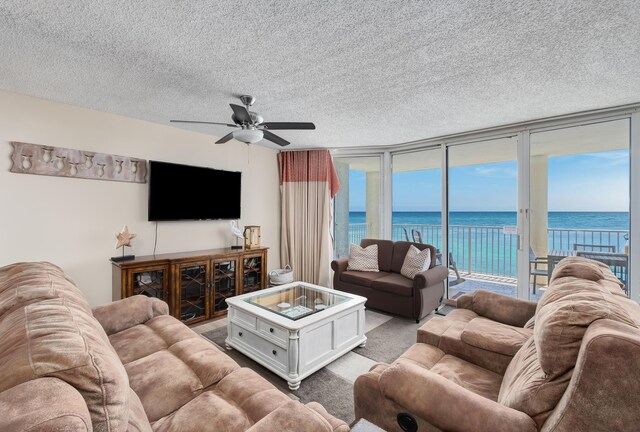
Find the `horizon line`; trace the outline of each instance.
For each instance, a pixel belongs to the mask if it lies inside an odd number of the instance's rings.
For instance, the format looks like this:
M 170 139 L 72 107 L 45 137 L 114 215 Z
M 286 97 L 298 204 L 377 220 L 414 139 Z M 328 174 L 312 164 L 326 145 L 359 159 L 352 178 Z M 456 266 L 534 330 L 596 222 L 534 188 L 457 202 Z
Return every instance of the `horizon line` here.
M 548 210 L 548 213 L 552 212 L 557 213 L 630 213 L 630 210 Z M 484 212 L 489 213 L 489 212 L 496 213 L 496 212 L 503 213 L 517 213 L 517 210 L 450 210 L 450 213 L 455 212 L 482 213 Z M 392 210 L 393 213 L 413 212 L 416 213 L 442 213 L 442 210 Z M 366 210 L 349 210 L 349 213 L 356 212 L 362 213 L 366 213 Z

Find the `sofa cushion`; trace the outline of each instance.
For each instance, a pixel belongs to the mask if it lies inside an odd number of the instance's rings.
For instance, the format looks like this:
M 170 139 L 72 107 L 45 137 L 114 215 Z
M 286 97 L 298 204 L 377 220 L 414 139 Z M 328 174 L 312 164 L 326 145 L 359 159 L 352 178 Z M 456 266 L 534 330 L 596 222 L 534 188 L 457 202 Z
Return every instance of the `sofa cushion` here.
M 363 239 L 360 244 L 362 248 L 375 244 L 378 246 L 378 266 L 380 271 L 389 272 L 391 271 L 391 265 L 394 246 L 394 242 L 390 240 L 367 239 Z
M 143 406 L 137 394 L 130 388 L 129 395 L 129 411 L 127 432 L 151 432 L 152 429 Z
M 539 302 L 536 314 L 536 322 L 534 333 L 540 364 L 545 373 L 553 377 L 560 376 L 573 368 L 576 362 L 584 334 L 591 323 L 600 319 L 610 319 L 636 327 L 636 325 L 627 312 L 614 301 L 614 296 L 595 282 L 574 277 L 564 277 L 555 279 Z
M 131 387 L 139 397 L 150 421 L 153 422 L 173 412 L 199 395 L 205 389 L 217 383 L 231 372 L 239 369 L 238 365 L 229 357 L 174 318 L 166 315 L 157 317 L 145 323 L 111 336 L 115 348 L 123 359 L 133 359 L 125 364 Z M 152 346 L 158 350 L 139 358 L 140 350 L 132 350 L 137 354 L 131 357 L 126 354 L 130 347 L 126 344 L 131 342 L 130 336 L 145 334 L 155 341 Z M 171 340 L 173 336 L 168 333 L 163 333 L 161 329 L 172 326 L 176 321 L 183 329 L 180 340 Z M 140 330 L 145 326 L 148 330 Z M 125 338 L 120 337 L 124 334 Z
M 20 384 L 0 393 L 0 431 L 7 432 L 19 431 L 24 432 L 88 432 L 92 431 L 91 420 L 85 401 L 75 388 L 57 378 L 40 378 Z M 56 400 L 65 402 L 63 403 L 51 403 Z
M 461 335 L 461 338 L 464 343 L 486 350 L 506 355 L 513 356 L 533 334 L 533 330 L 516 327 L 504 324 L 481 317 L 477 317 L 470 321 L 466 326 Z
M 429 248 L 430 249 L 431 261 L 429 268 L 435 267 L 436 263 L 436 250 L 434 246 L 430 245 L 410 242 L 402 241 L 398 241 L 393 244 L 393 251 L 391 263 L 391 271 L 395 273 L 400 273 L 407 253 L 411 245 L 415 246 L 417 249 L 422 250 Z
M 604 278 L 603 268 L 595 261 L 585 259 L 578 257 L 568 257 L 561 260 L 555 267 L 549 282 L 550 284 L 556 280 L 565 277 L 575 277 L 596 282 Z
M 413 295 L 413 280 L 407 278 L 397 273 L 389 273 L 383 277 L 376 279 L 371 282 L 371 288 L 377 290 L 382 291 L 401 296 L 410 297 Z
M 412 363 L 439 375 L 474 393 L 478 394 L 494 401 L 496 401 L 498 397 L 502 377 L 500 375 L 473 364 L 457 357 L 449 355 L 437 348 L 426 344 L 418 343 L 410 347 L 395 363 Z
M 513 356 L 500 353 L 465 343 L 462 339 L 462 335 L 469 322 L 478 317 L 473 311 L 462 309 L 456 309 L 450 313 L 445 317 L 435 317 L 428 321 L 419 329 L 417 338 L 418 342 L 428 343 L 433 344 L 448 354 L 452 355 L 482 367 L 486 369 L 499 374 L 503 374 L 510 362 Z
M 170 432 L 178 430 L 182 432 L 199 432 L 204 430 L 238 432 L 244 431 L 273 411 L 286 404 L 290 399 L 258 374 L 248 368 L 242 368 L 229 373 L 222 379 L 202 392 L 179 408 L 154 422 L 152 426 L 155 432 Z
M 385 277 L 391 273 L 385 272 L 371 272 L 349 271 L 345 271 L 340 274 L 340 280 L 343 282 L 355 284 L 367 287 L 371 287 L 373 281 L 380 278 Z
M 538 354 L 533 336 L 523 346 L 514 357 L 507 369 L 502 380 L 498 399 L 499 403 L 529 415 L 540 428 L 557 405 L 565 391 L 571 378 L 571 371 L 553 379 L 544 372 L 538 360 Z
M 378 245 L 374 244 L 363 248 L 355 244 L 350 244 L 350 250 L 347 269 L 349 271 L 377 272 L 379 271 L 378 262 Z
M 400 272 L 404 276 L 410 279 L 414 279 L 417 274 L 426 270 L 429 268 L 431 261 L 430 249 L 425 247 L 422 251 L 412 245 L 411 245 L 408 250 Z

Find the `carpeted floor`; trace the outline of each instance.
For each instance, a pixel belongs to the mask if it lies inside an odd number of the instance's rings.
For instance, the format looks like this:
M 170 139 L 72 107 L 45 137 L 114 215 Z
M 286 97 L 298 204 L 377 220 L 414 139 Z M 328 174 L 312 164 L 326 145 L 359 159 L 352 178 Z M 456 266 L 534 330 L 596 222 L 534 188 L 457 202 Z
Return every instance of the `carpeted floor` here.
M 235 350 L 224 350 L 224 341 L 227 335 L 226 320 L 219 322 L 217 328 L 208 331 L 204 325 L 200 331 L 197 327 L 193 329 L 228 353 L 240 366 L 253 369 L 283 392 L 304 403 L 315 401 L 319 402 L 333 415 L 349 423 L 354 422 L 353 391 L 353 383 L 357 376 L 367 372 L 371 366 L 378 362 L 391 363 L 415 342 L 417 329 L 435 315 L 431 314 L 417 324 L 413 320 L 395 317 L 367 309 L 365 319 L 367 326 L 367 345 L 363 348 L 357 348 L 303 380 L 299 389 L 293 393 L 289 390 L 286 381 L 252 360 Z M 444 313 L 449 312 L 445 308 Z
M 397 318 L 394 318 L 366 333 L 367 339 L 366 346 L 362 348 L 356 347 L 353 352 L 368 358 L 376 362 L 392 363 L 412 345 L 416 342 L 416 334 L 418 329 L 426 320 L 418 324 L 412 320 Z M 431 318 L 430 314 L 427 318 Z

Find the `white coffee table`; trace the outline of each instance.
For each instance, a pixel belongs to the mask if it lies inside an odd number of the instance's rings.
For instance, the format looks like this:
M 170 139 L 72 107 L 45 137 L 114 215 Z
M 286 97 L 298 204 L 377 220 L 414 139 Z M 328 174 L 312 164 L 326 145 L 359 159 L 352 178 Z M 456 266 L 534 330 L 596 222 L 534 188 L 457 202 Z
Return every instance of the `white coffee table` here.
M 286 380 L 291 390 L 298 390 L 301 380 L 358 346 L 364 346 L 366 342 L 364 304 L 367 298 L 302 282 L 295 282 L 284 285 L 226 299 L 228 306 L 228 335 L 225 341 L 227 349 L 234 348 L 259 363 Z

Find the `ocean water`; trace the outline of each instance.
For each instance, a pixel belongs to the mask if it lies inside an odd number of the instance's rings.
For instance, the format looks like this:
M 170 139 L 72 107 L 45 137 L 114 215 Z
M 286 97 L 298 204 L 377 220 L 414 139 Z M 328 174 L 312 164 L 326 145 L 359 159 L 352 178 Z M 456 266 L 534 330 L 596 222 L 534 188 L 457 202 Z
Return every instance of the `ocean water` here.
M 503 229 L 506 227 L 515 227 L 517 220 L 517 212 L 450 212 L 449 248 L 459 269 L 475 272 L 501 276 L 515 277 L 517 273 L 517 236 Z M 626 233 L 629 228 L 629 212 L 548 212 L 548 250 L 573 250 L 576 244 L 600 245 L 612 248 L 615 253 L 623 253 L 626 242 Z M 440 212 L 393 212 L 392 240 L 405 240 L 407 235 L 411 238 L 413 230 L 419 231 L 424 242 L 440 248 L 442 243 L 441 216 Z M 349 235 L 351 243 L 358 243 L 363 238 L 367 237 L 365 212 L 350 212 L 350 224 Z
M 549 228 L 617 230 L 629 230 L 629 212 L 548 212 Z M 517 212 L 449 212 L 449 225 L 478 226 L 515 226 L 517 219 Z M 441 212 L 393 212 L 392 224 L 418 224 L 437 225 L 441 224 Z M 350 212 L 349 219 L 349 224 L 366 223 L 366 212 Z

